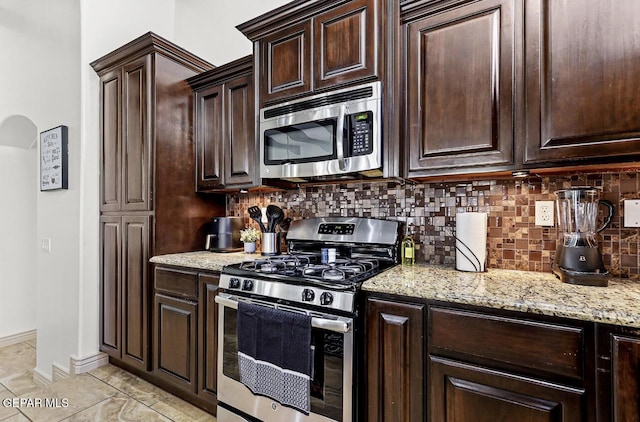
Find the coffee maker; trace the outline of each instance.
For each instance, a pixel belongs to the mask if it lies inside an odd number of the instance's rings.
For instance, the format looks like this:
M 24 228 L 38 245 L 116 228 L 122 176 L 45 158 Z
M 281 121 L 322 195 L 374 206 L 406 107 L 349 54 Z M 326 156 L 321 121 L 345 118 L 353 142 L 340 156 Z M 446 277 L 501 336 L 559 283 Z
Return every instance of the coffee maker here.
M 599 190 L 588 186 L 582 186 L 556 191 L 556 205 L 559 228 L 559 237 L 554 261 L 552 265 L 552 271 L 562 282 L 581 285 L 600 286 L 607 286 L 611 274 L 604 266 L 596 235 L 609 225 L 614 211 L 614 206 L 610 201 L 599 199 Z M 601 205 L 606 208 L 604 223 L 597 229 L 599 210 Z
M 241 217 L 212 217 L 210 224 L 210 233 L 206 237 L 205 250 L 213 252 L 235 252 L 240 251 L 244 248 L 240 239 L 240 231 L 244 226 L 244 219 Z

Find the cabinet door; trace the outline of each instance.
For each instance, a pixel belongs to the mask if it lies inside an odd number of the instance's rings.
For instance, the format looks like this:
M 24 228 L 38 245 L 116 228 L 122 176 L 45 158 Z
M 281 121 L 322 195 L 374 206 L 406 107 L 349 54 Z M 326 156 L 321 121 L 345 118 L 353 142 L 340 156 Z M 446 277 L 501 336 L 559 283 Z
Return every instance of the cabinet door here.
M 216 398 L 217 384 L 217 332 L 218 318 L 217 307 L 215 303 L 215 297 L 219 291 L 219 275 L 209 274 L 200 274 L 199 320 L 201 324 L 199 328 L 198 355 L 198 395 L 205 397 Z
M 121 359 L 121 274 L 121 217 L 103 216 L 100 219 L 100 346 L 100 350 L 117 359 Z
M 154 320 L 154 348 L 153 371 L 158 377 L 187 392 L 196 393 L 196 371 L 197 311 L 197 304 L 193 302 L 156 294 L 154 302 L 155 315 Z
M 254 177 L 256 173 L 256 146 L 255 129 L 256 123 L 254 105 L 253 84 L 251 75 L 246 75 L 224 84 L 225 100 L 225 123 L 226 121 L 224 144 L 224 188 L 237 187 L 250 187 L 254 185 Z
M 506 166 L 513 163 L 513 92 L 514 82 L 513 59 L 514 42 L 513 37 L 513 2 L 509 0 L 482 0 L 474 3 L 409 23 L 406 29 L 407 43 L 405 55 L 407 61 L 406 80 L 407 97 L 406 132 L 409 138 L 407 156 L 409 176 L 478 171 L 487 166 Z
M 378 34 L 381 26 L 375 21 L 381 14 L 376 10 L 377 0 L 357 0 L 333 9 L 313 18 L 314 54 L 314 89 L 326 88 L 340 83 L 352 81 L 377 75 L 378 61 Z
M 640 18 L 640 2 L 633 0 L 574 1 L 566 0 L 526 0 L 525 5 L 525 59 L 526 143 L 525 162 L 529 163 L 638 155 L 640 148 L 640 55 Z
M 368 298 L 366 313 L 368 355 L 367 360 L 367 420 L 379 422 L 412 421 L 423 421 L 426 410 L 424 406 L 425 401 L 424 382 L 425 377 L 424 362 L 425 353 L 424 342 L 424 305 L 417 305 L 398 303 Z
M 582 390 L 539 381 L 445 359 L 431 356 L 429 360 L 429 371 L 430 393 L 429 408 L 430 420 L 452 422 L 492 422 L 501 420 L 534 422 L 567 421 L 582 421 L 587 420 L 582 403 L 587 401 Z
M 640 339 L 624 337 L 615 335 L 612 338 L 612 378 L 613 386 L 612 390 L 613 400 L 612 406 L 614 414 L 613 421 L 635 421 L 640 420 Z
M 152 210 L 151 199 L 152 191 L 151 172 L 152 168 L 151 157 L 151 126 L 150 117 L 151 73 L 151 56 L 145 56 L 124 66 L 122 86 L 122 129 L 123 133 L 122 152 L 122 211 Z
M 122 266 L 122 361 L 144 370 L 148 370 L 148 353 L 149 337 L 148 326 L 149 322 L 148 317 L 149 278 L 150 238 L 151 216 L 122 216 L 123 255 Z
M 223 92 L 221 84 L 201 89 L 195 93 L 195 105 L 196 125 L 195 132 L 196 154 L 196 175 L 197 191 L 206 191 L 212 188 L 219 188 L 222 184 L 222 169 L 221 171 L 223 136 Z
M 312 88 L 311 83 L 311 21 L 307 20 L 297 25 L 293 25 L 268 36 L 259 41 L 261 54 L 260 55 L 261 95 L 261 104 L 277 101 L 287 97 L 310 92 Z
M 100 79 L 100 131 L 101 135 L 100 166 L 100 211 L 118 211 L 121 207 L 121 150 L 122 146 L 121 139 L 121 68 L 102 75 Z

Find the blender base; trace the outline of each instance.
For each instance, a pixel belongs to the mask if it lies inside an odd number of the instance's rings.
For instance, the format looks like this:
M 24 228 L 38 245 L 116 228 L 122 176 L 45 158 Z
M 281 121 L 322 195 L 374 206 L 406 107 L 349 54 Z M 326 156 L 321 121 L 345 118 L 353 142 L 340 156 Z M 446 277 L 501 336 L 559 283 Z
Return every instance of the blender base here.
M 610 273 L 604 266 L 601 255 L 597 247 L 568 247 L 560 244 L 557 248 L 552 268 L 553 273 L 564 283 L 579 285 L 596 286 L 600 286 L 604 287 L 608 286 L 608 281 L 611 277 Z
M 608 282 L 611 277 L 610 273 L 608 271 L 599 273 L 574 271 L 561 268 L 554 265 L 552 269 L 553 272 L 560 281 L 569 284 L 591 286 L 608 287 Z

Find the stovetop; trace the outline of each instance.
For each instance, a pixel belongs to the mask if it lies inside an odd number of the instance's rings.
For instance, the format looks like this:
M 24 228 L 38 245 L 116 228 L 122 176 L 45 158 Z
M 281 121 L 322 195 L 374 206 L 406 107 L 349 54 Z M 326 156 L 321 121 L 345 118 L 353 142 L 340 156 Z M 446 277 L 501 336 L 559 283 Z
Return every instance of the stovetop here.
M 312 285 L 318 285 L 337 290 L 354 290 L 363 281 L 381 271 L 383 267 L 378 259 L 371 257 L 347 258 L 337 257 L 334 262 L 322 263 L 321 256 L 310 254 L 292 254 L 260 258 L 226 267 L 225 271 L 238 275 L 264 277 L 287 282 L 291 284 Z
M 241 295 L 260 297 L 297 306 L 339 310 L 347 312 L 354 312 L 355 296 L 363 282 L 397 263 L 398 238 L 399 224 L 391 221 L 348 217 L 334 217 L 301 220 L 292 222 L 287 238 L 289 254 L 263 257 L 224 267 L 220 278 L 220 287 Z

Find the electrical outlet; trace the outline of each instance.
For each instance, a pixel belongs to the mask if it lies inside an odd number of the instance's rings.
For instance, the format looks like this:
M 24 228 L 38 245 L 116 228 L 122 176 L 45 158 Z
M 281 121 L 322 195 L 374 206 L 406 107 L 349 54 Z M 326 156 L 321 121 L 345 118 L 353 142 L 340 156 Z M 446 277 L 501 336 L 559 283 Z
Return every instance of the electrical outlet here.
M 640 227 L 640 200 L 624 200 L 624 227 Z
M 41 239 L 41 251 L 44 252 L 50 253 L 51 251 L 51 239 L 49 238 L 45 238 Z
M 554 226 L 554 201 L 535 201 L 535 225 L 540 226 L 545 226 L 550 227 Z

